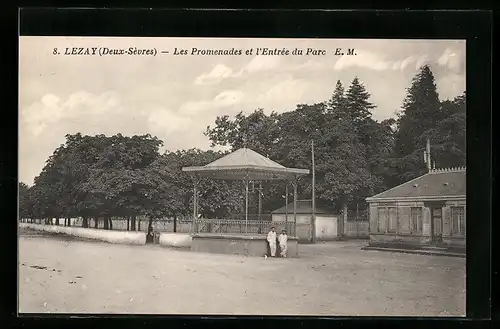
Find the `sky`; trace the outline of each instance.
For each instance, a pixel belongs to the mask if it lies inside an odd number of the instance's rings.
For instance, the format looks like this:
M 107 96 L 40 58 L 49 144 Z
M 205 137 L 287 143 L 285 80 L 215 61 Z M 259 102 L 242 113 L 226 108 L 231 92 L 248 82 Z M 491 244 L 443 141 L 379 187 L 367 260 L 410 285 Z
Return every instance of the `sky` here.
M 47 159 L 57 147 L 64 143 L 66 134 L 81 133 L 85 135 L 105 134 L 109 136 L 119 133 L 128 136 L 150 133 L 165 142 L 161 151 L 193 148 L 208 149 L 210 145 L 208 138 L 203 135 L 208 125 L 212 126 L 217 116 L 226 115 L 233 117 L 239 112 L 250 113 L 261 107 L 266 113 L 291 111 L 299 104 L 309 104 L 329 100 L 337 80 L 341 80 L 346 90 L 353 78 L 357 76 L 367 89 L 376 108 L 372 111 L 374 119 L 381 120 L 395 116 L 395 112 L 400 109 L 408 87 L 421 65 L 429 64 L 435 76 L 437 89 L 441 99 L 452 99 L 465 91 L 465 41 L 457 40 L 309 39 L 227 39 L 159 38 L 31 37 L 21 36 L 19 45 L 19 180 L 30 185 L 42 169 Z M 121 55 L 63 55 L 68 47 L 122 49 L 156 49 L 156 56 Z M 256 47 L 273 49 L 304 50 L 303 55 L 256 55 Z M 194 47 L 200 50 L 242 49 L 242 55 L 190 55 Z M 304 55 L 307 48 L 326 50 L 326 55 Z M 188 55 L 173 55 L 176 50 L 187 50 Z M 347 55 L 347 49 L 355 49 L 356 55 Z M 334 55 L 338 47 L 344 55 Z M 55 47 L 59 54 L 53 55 Z M 245 54 L 252 48 L 252 54 Z

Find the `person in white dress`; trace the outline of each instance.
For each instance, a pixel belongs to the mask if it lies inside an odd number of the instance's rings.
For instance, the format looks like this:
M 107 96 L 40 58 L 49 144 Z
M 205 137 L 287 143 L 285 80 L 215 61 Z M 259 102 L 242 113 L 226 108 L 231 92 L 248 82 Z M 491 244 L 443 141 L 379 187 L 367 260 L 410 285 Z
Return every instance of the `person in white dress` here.
M 286 258 L 287 248 L 287 235 L 286 230 L 282 230 L 282 232 L 279 236 L 278 239 L 280 247 L 281 255 L 281 257 Z
M 276 242 L 277 238 L 275 230 L 275 227 L 271 227 L 271 231 L 269 232 L 267 236 L 267 240 L 269 244 L 270 248 L 271 257 L 275 257 L 276 255 Z

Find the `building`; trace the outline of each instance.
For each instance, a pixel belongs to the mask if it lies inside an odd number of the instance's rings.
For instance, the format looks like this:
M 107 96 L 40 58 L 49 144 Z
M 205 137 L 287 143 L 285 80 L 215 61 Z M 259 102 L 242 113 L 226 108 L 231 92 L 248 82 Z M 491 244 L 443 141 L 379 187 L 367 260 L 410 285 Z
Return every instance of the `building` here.
M 432 169 L 426 174 L 381 193 L 366 199 L 369 204 L 370 218 L 370 245 L 376 245 L 398 243 L 413 245 L 431 245 L 455 247 L 465 250 L 466 238 L 466 167 L 460 168 Z
M 342 218 L 341 214 L 336 214 L 328 211 L 320 207 L 316 207 L 316 239 L 320 241 L 331 240 L 337 239 L 339 230 L 338 227 Z M 309 241 L 311 238 L 312 200 L 297 200 L 296 215 L 296 234 L 300 241 Z M 279 223 L 287 222 L 292 223 L 294 222 L 293 208 L 293 202 L 272 212 L 272 221 Z

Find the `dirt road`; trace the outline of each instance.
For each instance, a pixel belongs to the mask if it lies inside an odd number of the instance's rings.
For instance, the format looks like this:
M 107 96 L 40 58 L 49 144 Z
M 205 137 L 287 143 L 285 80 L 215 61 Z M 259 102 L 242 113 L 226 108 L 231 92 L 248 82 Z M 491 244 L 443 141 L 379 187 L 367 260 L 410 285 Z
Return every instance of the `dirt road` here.
M 206 254 L 167 249 L 156 246 L 131 246 L 79 241 L 73 239 L 40 235 L 27 236 L 26 232 L 19 237 L 19 312 L 82 313 L 174 314 L 331 315 L 416 315 L 420 316 L 465 315 L 465 259 L 359 250 L 362 242 L 336 242 L 313 245 L 300 245 L 300 259 L 270 259 L 225 255 Z

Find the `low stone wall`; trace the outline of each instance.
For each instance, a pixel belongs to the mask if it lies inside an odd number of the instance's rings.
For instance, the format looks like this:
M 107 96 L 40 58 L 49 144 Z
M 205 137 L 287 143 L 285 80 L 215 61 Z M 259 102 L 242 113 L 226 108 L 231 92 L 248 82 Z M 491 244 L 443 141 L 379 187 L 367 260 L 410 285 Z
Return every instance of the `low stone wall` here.
M 390 244 L 398 243 L 414 245 L 418 245 L 423 243 L 426 238 L 419 235 L 408 235 L 386 234 L 370 234 L 370 245 L 375 245 L 387 243 L 392 243 Z
M 192 238 L 191 234 L 175 233 L 160 233 L 159 240 L 159 244 L 162 246 L 167 247 L 186 248 L 190 248 L 192 244 Z
M 444 244 L 451 247 L 466 248 L 466 238 L 464 237 L 460 237 L 442 236 L 443 244 Z
M 261 257 L 268 253 L 268 246 L 266 236 L 262 235 L 238 235 L 216 234 L 194 234 L 192 237 L 192 241 L 191 250 L 198 252 L 241 255 Z M 289 237 L 287 245 L 288 245 L 287 256 L 290 257 L 298 257 L 298 239 L 294 237 Z
M 19 226 L 25 228 L 59 234 L 65 234 L 78 237 L 92 239 L 112 243 L 121 244 L 144 245 L 146 244 L 146 233 L 142 232 L 126 231 L 116 231 L 96 229 L 50 225 L 45 225 L 25 223 L 19 223 Z
M 373 234 L 373 232 L 370 236 L 370 246 L 375 246 L 387 244 L 401 244 L 413 246 L 420 246 L 431 245 L 430 237 L 426 236 L 419 235 L 401 234 Z M 465 248 L 466 244 L 466 240 L 464 237 L 460 237 L 442 236 L 442 245 L 448 247 Z

